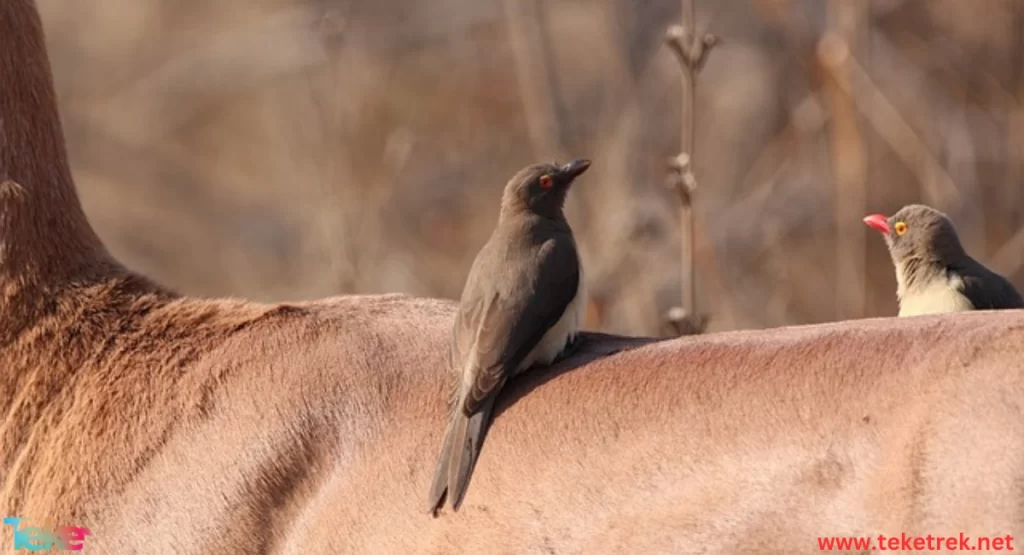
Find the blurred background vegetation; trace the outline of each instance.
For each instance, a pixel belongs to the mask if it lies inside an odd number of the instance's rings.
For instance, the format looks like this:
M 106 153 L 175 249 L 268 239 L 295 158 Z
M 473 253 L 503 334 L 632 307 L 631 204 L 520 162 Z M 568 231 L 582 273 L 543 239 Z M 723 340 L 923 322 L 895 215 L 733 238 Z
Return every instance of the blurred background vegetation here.
M 663 41 L 666 29 L 682 19 L 678 0 L 40 0 L 73 168 L 86 211 L 111 250 L 127 264 L 186 294 L 294 301 L 347 293 L 395 292 L 457 298 L 473 257 L 494 227 L 502 186 L 515 170 L 534 161 L 588 157 L 596 162 L 572 192 L 568 213 L 580 243 L 593 303 L 587 327 L 622 333 L 663 335 L 662 314 L 680 301 L 680 247 L 676 193 L 666 187 L 667 159 L 678 154 L 682 129 L 681 71 Z M 710 331 L 787 325 L 896 314 L 895 277 L 881 238 L 860 221 L 867 212 L 891 213 L 907 202 L 926 202 L 950 214 L 974 256 L 1024 288 L 1024 0 L 697 0 L 697 21 L 722 39 L 701 74 L 697 98 L 697 287 L 699 310 L 711 314 Z

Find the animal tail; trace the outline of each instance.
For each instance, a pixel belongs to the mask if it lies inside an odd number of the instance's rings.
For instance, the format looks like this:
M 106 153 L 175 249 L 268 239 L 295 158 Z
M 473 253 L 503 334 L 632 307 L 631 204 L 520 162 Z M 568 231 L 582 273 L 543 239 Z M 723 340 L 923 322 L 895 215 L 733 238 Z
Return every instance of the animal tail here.
M 443 505 L 446 493 L 453 510 L 457 511 L 464 497 L 487 427 L 493 407 L 494 401 L 493 397 L 484 401 L 474 414 L 467 416 L 461 409 L 461 404 L 457 404 L 449 422 L 428 500 L 429 506 L 428 512 L 436 515 Z

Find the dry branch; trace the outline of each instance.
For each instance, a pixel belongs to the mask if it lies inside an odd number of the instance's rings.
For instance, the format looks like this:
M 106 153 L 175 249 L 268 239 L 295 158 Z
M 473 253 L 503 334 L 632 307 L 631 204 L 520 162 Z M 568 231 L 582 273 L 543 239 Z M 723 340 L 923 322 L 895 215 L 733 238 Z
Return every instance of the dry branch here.
M 703 333 L 707 327 L 708 315 L 699 312 L 696 303 L 696 274 L 694 261 L 696 249 L 693 197 L 698 185 L 693 169 L 696 140 L 695 110 L 697 86 L 697 78 L 711 51 L 718 41 L 715 35 L 696 29 L 695 0 L 683 0 L 683 24 L 670 26 L 666 34 L 666 44 L 676 57 L 683 74 L 682 91 L 683 96 L 682 135 L 682 145 L 680 153 L 669 162 L 671 173 L 670 184 L 679 194 L 682 275 L 682 306 L 671 308 L 665 318 L 679 336 Z
M 307 9 L 294 8 L 280 11 L 262 18 L 255 23 L 204 37 L 192 48 L 183 52 L 176 52 L 164 62 L 108 101 L 109 110 L 121 114 L 117 121 L 133 125 L 130 129 L 120 130 L 122 135 L 153 136 L 156 131 L 169 131 L 194 117 L 205 105 L 195 102 L 185 102 L 183 98 L 206 98 L 216 95 L 222 96 L 293 75 L 311 67 L 322 67 L 328 64 L 331 49 L 341 40 L 348 21 L 334 13 L 319 14 Z M 163 123 L 160 130 L 153 130 L 153 114 L 160 114 Z M 100 121 L 110 120 L 104 115 Z
M 854 96 L 843 91 L 856 90 L 851 82 L 851 64 L 855 58 L 849 50 L 829 48 L 835 43 L 826 39 L 819 43 L 818 58 L 826 76 L 822 89 L 825 104 L 831 113 L 830 138 L 831 163 L 835 189 L 833 206 L 836 234 L 835 304 L 835 318 L 840 320 L 864 315 L 866 295 L 864 273 L 866 258 L 865 229 L 860 223 L 867 197 L 866 189 L 868 169 L 867 139 L 861 128 Z M 858 0 L 833 0 L 829 12 L 834 32 L 847 44 L 857 44 L 862 25 L 869 25 L 862 10 L 871 6 Z
M 1016 273 L 1024 264 L 1021 254 L 1024 250 L 1024 227 L 1021 227 L 1004 243 L 992 257 L 990 265 L 992 269 L 1005 275 L 1008 277 Z
M 840 81 L 839 86 L 851 98 L 858 109 L 879 135 L 915 176 L 924 189 L 925 203 L 935 206 L 954 206 L 960 204 L 961 194 L 952 178 L 910 125 L 857 61 L 850 53 L 848 43 L 836 34 L 829 33 L 822 39 L 821 47 L 827 57 L 834 59 L 847 59 L 850 76 L 850 87 Z
M 508 37 L 512 47 L 523 110 L 534 155 L 537 160 L 559 157 L 562 151 L 559 130 L 559 125 L 552 87 L 549 81 L 549 62 L 541 51 L 542 37 L 538 26 L 541 19 L 539 13 L 541 8 L 535 0 L 505 0 L 503 4 L 508 31 Z

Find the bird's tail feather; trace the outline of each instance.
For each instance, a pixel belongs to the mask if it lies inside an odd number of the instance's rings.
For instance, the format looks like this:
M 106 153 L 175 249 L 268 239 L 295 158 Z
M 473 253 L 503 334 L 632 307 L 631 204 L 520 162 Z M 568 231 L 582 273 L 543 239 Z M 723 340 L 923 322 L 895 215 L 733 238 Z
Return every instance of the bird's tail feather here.
M 487 430 L 494 403 L 494 396 L 484 400 L 473 414 L 468 417 L 463 411 L 464 403 L 459 401 L 466 395 L 456 387 L 454 397 L 451 404 L 452 410 L 428 499 L 429 505 L 428 512 L 436 515 L 443 506 L 446 496 L 453 510 L 458 510 L 464 496 Z
M 453 419 L 450 449 L 450 460 L 448 464 L 448 492 L 453 510 L 457 510 L 461 504 L 474 468 L 487 429 L 494 403 L 494 396 L 489 396 L 472 416 L 467 416 L 459 410 Z
M 444 500 L 444 496 L 448 488 L 448 484 L 449 464 L 452 458 L 451 454 L 453 433 L 458 415 L 454 415 L 449 421 L 434 477 L 428 500 L 429 505 L 428 512 L 436 515 Z
M 428 498 L 429 507 L 427 512 L 436 515 L 441 508 L 448 485 L 449 464 L 452 459 L 451 453 L 455 428 L 461 413 L 460 393 L 462 388 L 461 377 L 462 373 L 453 373 L 450 385 L 451 389 L 450 393 L 451 397 L 449 404 L 452 413 L 449 418 L 432 485 Z M 454 361 L 454 357 L 448 361 L 451 365 Z M 449 357 L 453 356 L 455 352 L 450 352 Z

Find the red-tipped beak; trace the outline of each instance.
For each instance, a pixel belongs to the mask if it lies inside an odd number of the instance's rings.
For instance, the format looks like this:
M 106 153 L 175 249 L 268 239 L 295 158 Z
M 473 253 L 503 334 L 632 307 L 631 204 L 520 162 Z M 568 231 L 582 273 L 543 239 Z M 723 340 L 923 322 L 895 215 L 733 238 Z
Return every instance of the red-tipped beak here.
M 870 227 L 886 235 L 890 234 L 890 229 L 888 225 L 886 216 L 879 214 L 874 214 L 868 216 L 863 219 L 864 223 Z

